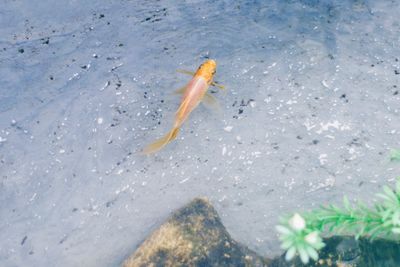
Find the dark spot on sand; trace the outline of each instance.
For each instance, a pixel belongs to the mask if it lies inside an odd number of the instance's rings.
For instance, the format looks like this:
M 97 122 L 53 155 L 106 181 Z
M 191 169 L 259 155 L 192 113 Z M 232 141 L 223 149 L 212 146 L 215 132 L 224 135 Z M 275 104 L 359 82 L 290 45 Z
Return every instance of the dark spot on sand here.
M 21 246 L 22 244 L 23 246 L 26 241 L 28 237 L 25 235 L 22 240 L 21 242 Z

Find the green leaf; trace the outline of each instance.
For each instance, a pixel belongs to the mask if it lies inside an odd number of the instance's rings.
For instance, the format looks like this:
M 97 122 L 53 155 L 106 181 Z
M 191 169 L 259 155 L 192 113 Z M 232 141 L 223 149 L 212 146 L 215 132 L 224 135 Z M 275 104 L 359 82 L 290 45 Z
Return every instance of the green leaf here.
M 370 236 L 371 240 L 375 239 L 379 233 L 383 231 L 384 230 L 382 224 L 378 223 L 374 226 L 371 226 L 371 227 L 368 232 Z
M 349 201 L 347 197 L 345 196 L 344 195 L 343 200 L 344 206 L 346 210 L 350 211 L 351 210 L 351 206 Z
M 400 177 L 398 177 L 396 183 L 396 192 L 399 197 L 400 195 Z
M 316 250 L 312 247 L 308 246 L 306 246 L 306 251 L 310 258 L 311 258 L 315 261 L 319 260 L 318 259 L 318 254 Z
M 397 197 L 395 193 L 394 193 L 392 189 L 387 186 L 384 186 L 383 189 L 385 193 L 390 199 L 391 201 L 396 202 L 397 202 Z
M 390 153 L 390 160 L 393 161 L 400 161 L 400 150 L 398 149 L 392 149 Z
M 294 256 L 296 253 L 296 249 L 295 247 L 291 247 L 286 253 L 285 258 L 286 261 L 290 261 Z
M 294 245 L 294 243 L 292 239 L 288 240 L 285 240 L 283 243 L 282 241 L 281 248 L 286 250 L 290 248 Z
M 364 234 L 365 226 L 362 226 L 358 232 L 355 236 L 356 241 L 357 240 Z
M 293 233 L 289 228 L 288 228 L 284 226 L 280 225 L 278 225 L 277 227 L 276 225 L 276 230 L 280 233 L 284 235 L 294 234 Z
M 392 224 L 398 226 L 396 225 L 400 225 L 400 211 L 396 211 L 396 213 L 395 211 L 392 217 Z
M 379 193 L 377 194 L 376 195 L 376 196 L 385 200 L 386 200 L 390 201 L 390 197 L 385 194 Z
M 313 244 L 313 248 L 317 250 L 321 249 L 321 248 L 325 247 L 325 243 L 321 241 L 317 242 L 318 243 Z
M 303 246 L 299 246 L 298 249 L 299 254 L 301 261 L 305 264 L 307 264 L 309 261 L 309 256 L 306 251 L 304 247 Z
M 386 221 L 390 216 L 392 212 L 391 210 L 386 210 L 381 213 L 382 221 Z

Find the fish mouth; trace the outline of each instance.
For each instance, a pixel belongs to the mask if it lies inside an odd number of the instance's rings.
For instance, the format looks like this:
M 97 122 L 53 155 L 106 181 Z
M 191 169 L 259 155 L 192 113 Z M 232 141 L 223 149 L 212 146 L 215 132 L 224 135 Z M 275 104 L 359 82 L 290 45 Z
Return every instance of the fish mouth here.
M 216 67 L 217 64 L 215 60 L 211 59 L 210 59 L 206 61 L 206 63 L 215 67 Z

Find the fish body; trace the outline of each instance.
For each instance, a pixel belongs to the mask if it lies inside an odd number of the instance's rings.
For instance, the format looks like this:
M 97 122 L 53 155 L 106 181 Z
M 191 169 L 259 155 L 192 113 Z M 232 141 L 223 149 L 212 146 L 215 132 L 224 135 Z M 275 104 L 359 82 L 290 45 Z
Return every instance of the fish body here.
M 209 87 L 213 82 L 213 78 L 216 71 L 216 62 L 213 60 L 207 60 L 199 67 L 188 84 L 179 91 L 183 94 L 181 102 L 179 107 L 175 115 L 175 118 L 173 126 L 169 133 L 163 137 L 157 140 L 153 143 L 144 148 L 143 153 L 146 154 L 151 154 L 156 152 L 161 149 L 170 142 L 175 139 L 178 133 L 181 126 L 184 122 L 189 116 L 192 111 L 198 106 L 205 96 Z

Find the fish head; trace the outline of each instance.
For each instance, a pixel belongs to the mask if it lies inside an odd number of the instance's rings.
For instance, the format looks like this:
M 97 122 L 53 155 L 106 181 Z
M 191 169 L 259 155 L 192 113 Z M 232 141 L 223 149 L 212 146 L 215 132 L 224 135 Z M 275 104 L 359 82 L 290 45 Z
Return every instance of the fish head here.
M 206 61 L 197 69 L 195 76 L 200 76 L 204 78 L 207 82 L 209 85 L 212 81 L 213 77 L 216 72 L 216 68 L 217 64 L 215 60 L 210 59 Z

